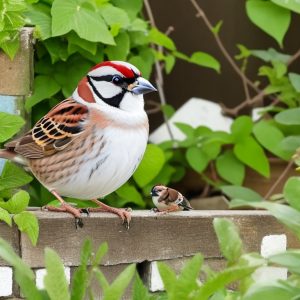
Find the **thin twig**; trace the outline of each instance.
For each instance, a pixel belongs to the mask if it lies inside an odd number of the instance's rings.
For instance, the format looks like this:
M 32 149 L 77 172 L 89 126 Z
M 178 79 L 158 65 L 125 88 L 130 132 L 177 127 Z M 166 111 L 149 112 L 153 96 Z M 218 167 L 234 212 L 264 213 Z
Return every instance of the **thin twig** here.
M 164 84 L 163 78 L 162 67 L 159 61 L 155 60 L 156 80 L 156 86 L 158 91 L 161 104 L 162 105 L 166 105 L 166 99 L 163 86 Z M 152 27 L 156 27 L 155 21 L 150 4 L 148 0 L 144 0 L 144 3 L 145 7 L 150 23 Z M 162 111 L 165 124 L 166 124 L 167 130 L 171 140 L 175 141 L 167 115 Z M 168 30 L 170 33 L 175 28 L 169 27 Z M 155 45 L 153 44 L 150 46 L 154 49 L 156 49 Z M 162 47 L 160 50 L 162 51 Z
M 237 115 L 241 109 L 252 106 L 255 104 L 259 103 L 266 94 L 265 88 L 264 90 L 263 90 L 251 99 L 247 99 L 247 95 L 245 100 L 234 108 L 228 108 L 225 106 L 221 104 L 222 106 L 222 110 L 225 114 L 233 116 L 237 116 Z M 287 63 L 287 66 L 289 66 L 300 57 L 300 49 L 294 53 L 291 57 Z M 281 101 L 276 97 L 275 97 L 272 102 L 271 105 L 275 105 L 279 103 Z
M 284 170 L 280 175 L 275 182 L 268 191 L 264 197 L 264 199 L 268 199 L 273 193 L 276 188 L 286 176 L 289 171 L 293 165 L 294 163 L 294 162 L 292 159 L 288 164 Z
M 232 58 L 227 50 L 224 45 L 218 34 L 214 34 L 213 31 L 214 28 L 203 10 L 200 6 L 196 1 L 197 0 L 190 0 L 195 9 L 196 9 L 197 13 L 196 17 L 198 18 L 202 18 L 205 24 L 213 35 L 216 41 L 216 42 L 222 53 L 234 70 L 239 76 L 242 80 L 246 82 L 250 87 L 258 93 L 260 92 L 260 89 L 256 86 L 254 82 L 253 82 L 243 73 L 235 62 Z
M 288 59 L 287 66 L 289 66 L 296 60 L 300 57 L 300 49 L 298 50 L 294 53 L 294 56 L 293 54 L 289 60 Z
M 151 104 L 149 105 L 153 107 L 152 108 L 146 109 L 146 113 L 148 114 L 152 114 L 156 113 L 161 112 L 161 103 L 159 103 L 157 102 L 152 100 L 148 100 L 147 103 L 147 104 Z

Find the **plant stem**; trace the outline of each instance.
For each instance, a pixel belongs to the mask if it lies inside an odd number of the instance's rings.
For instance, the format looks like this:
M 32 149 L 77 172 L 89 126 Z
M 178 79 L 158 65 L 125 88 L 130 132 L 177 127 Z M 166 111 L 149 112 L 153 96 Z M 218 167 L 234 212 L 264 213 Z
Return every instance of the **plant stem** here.
M 166 105 L 166 99 L 163 86 L 164 82 L 163 80 L 162 67 L 159 61 L 155 59 L 156 80 L 155 78 L 157 88 L 159 95 L 161 105 Z M 150 23 L 152 27 L 156 27 L 155 21 L 152 10 L 150 4 L 148 0 L 144 0 L 144 3 L 145 7 Z M 173 135 L 169 121 L 167 115 L 163 112 L 162 111 L 165 124 L 166 124 L 167 130 L 171 140 L 175 143 L 174 135 Z M 169 27 L 167 32 L 170 32 L 175 29 L 173 27 Z M 154 44 L 150 46 L 155 50 L 157 49 L 156 48 Z
M 242 80 L 244 82 L 248 85 L 254 90 L 259 93 L 260 89 L 243 73 L 235 62 L 232 58 L 227 50 L 224 45 L 218 34 L 214 34 L 213 31 L 213 27 L 202 8 L 200 6 L 196 1 L 197 0 L 190 0 L 195 9 L 196 9 L 197 13 L 196 17 L 198 18 L 202 18 L 205 24 L 210 31 L 213 35 L 219 48 L 224 56 L 232 67 Z
M 289 66 L 296 60 L 300 57 L 300 49 L 298 50 L 293 54 L 295 55 L 292 55 L 292 56 L 287 63 L 287 66 Z
M 281 174 L 277 179 L 275 182 L 268 191 L 264 197 L 264 199 L 268 199 L 273 193 L 276 188 L 286 176 L 289 171 L 293 165 L 294 163 L 294 162 L 292 159 L 287 165 L 283 172 Z

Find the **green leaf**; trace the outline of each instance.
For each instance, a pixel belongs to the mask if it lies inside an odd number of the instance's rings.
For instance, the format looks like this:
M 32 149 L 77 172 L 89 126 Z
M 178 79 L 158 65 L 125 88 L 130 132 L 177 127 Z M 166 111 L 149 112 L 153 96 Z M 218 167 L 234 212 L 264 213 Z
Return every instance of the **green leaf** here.
M 43 43 L 51 57 L 51 60 L 52 64 L 59 61 L 66 61 L 69 56 L 69 54 L 67 44 L 59 39 L 48 39 Z
M 284 186 L 283 193 L 285 198 L 291 206 L 299 211 L 300 211 L 300 177 L 290 177 L 287 181 Z
M 17 188 L 21 186 L 23 186 L 30 182 L 33 178 L 24 171 L 24 170 L 13 163 L 9 161 L 7 161 L 3 169 L 2 173 L 0 177 L 0 191 L 3 190 Z
M 35 29 L 37 32 L 38 37 L 42 39 L 43 40 L 47 39 L 51 37 L 51 17 L 49 13 L 38 9 L 36 6 L 30 6 L 30 10 L 26 11 L 25 15 L 28 19 L 29 23 L 36 26 Z
M 34 91 L 32 95 L 33 96 L 28 97 L 26 101 L 25 106 L 26 110 L 28 111 L 35 105 L 45 99 L 47 99 L 53 96 L 58 92 L 60 91 L 60 87 L 58 83 L 52 78 L 48 76 L 43 75 L 39 75 L 35 77 L 34 84 Z
M 289 73 L 288 76 L 290 80 L 292 85 L 298 93 L 299 91 L 300 93 L 300 74 L 294 73 Z
M 285 1 L 279 0 L 270 0 L 274 3 L 285 8 L 293 11 L 297 13 L 300 13 L 300 3 L 296 0 L 289 0 Z
M 76 268 L 72 277 L 72 281 L 71 286 L 72 286 L 71 293 L 71 300 L 80 300 L 84 299 L 85 293 L 86 295 L 86 291 L 88 284 L 88 272 L 86 266 L 82 265 L 80 265 L 80 266 Z
M 251 21 L 262 30 L 272 37 L 278 42 L 280 46 L 282 46 L 284 37 L 289 27 L 291 19 L 291 13 L 286 9 L 278 6 L 273 3 L 268 1 L 254 0 L 248 0 L 246 3 L 246 8 L 247 14 Z
M 242 185 L 245 175 L 245 167 L 235 156 L 232 151 L 233 150 L 227 150 L 224 154 L 220 155 L 216 160 L 216 168 L 218 173 L 222 178 L 231 183 L 235 185 Z
M 54 76 L 54 79 L 58 82 L 62 89 L 62 91 L 65 97 L 69 97 L 73 92 L 77 86 L 79 81 L 85 76 L 87 72 L 92 66 L 91 62 L 84 60 L 80 57 L 80 64 L 78 64 L 78 56 L 71 56 L 66 63 L 60 62 L 56 64 L 56 68 Z
M 132 279 L 135 273 L 136 268 L 135 264 L 131 264 L 122 271 L 112 283 L 106 290 L 104 294 L 103 300 L 117 300 L 121 299 L 121 298 Z
M 22 259 L 17 255 L 11 245 L 4 240 L 0 238 L 0 257 L 7 262 L 8 265 L 14 267 L 14 279 L 20 287 L 21 292 L 23 297 L 27 299 L 42 300 L 46 300 L 41 295 L 40 291 L 36 288 L 35 281 L 35 276 L 33 272 L 28 265 L 24 263 Z
M 238 264 L 232 267 L 227 268 L 217 273 L 206 281 L 199 289 L 194 295 L 194 299 L 206 300 L 217 291 L 222 290 L 226 286 L 231 283 L 242 279 L 248 276 L 253 273 L 256 269 L 264 264 L 264 260 L 254 255 L 249 254 L 247 255 L 243 255 Z
M 149 294 L 148 290 L 144 285 L 138 274 L 139 273 L 136 273 L 134 282 L 132 292 L 132 300 L 151 300 L 151 298 Z
M 285 138 L 280 142 L 279 147 L 280 147 L 284 150 L 288 152 L 293 153 L 300 147 L 300 136 L 289 136 Z
M 266 177 L 270 177 L 270 169 L 269 162 L 261 146 L 250 136 L 249 136 L 237 142 L 234 146 L 234 153 L 239 160 L 262 175 Z
M 81 246 L 80 260 L 80 264 L 86 266 L 88 263 L 92 253 L 92 243 L 90 239 L 88 237 L 83 243 L 82 248 Z
M 137 15 L 137 14 L 141 12 L 143 5 L 143 0 L 129 0 L 131 1 L 125 0 L 112 0 L 112 3 L 116 6 L 126 11 L 132 21 Z
M 161 106 L 161 110 L 162 110 L 164 114 L 166 114 L 167 117 L 170 118 L 173 116 L 176 111 L 173 106 L 169 104 L 166 104 Z
M 168 36 L 161 32 L 156 28 L 152 28 L 149 33 L 149 41 L 158 45 L 162 46 L 167 49 L 172 51 L 176 50 L 176 47 L 174 43 Z
M 251 118 L 248 116 L 241 116 L 237 118 L 234 121 L 231 126 L 231 130 L 232 134 L 236 141 L 239 141 L 244 139 L 251 134 L 253 126 L 253 122 Z
M 128 34 L 125 32 L 121 32 L 115 39 L 116 45 L 114 46 L 108 46 L 105 50 L 105 52 L 110 60 L 119 60 L 124 61 L 127 59 L 127 55 L 129 54 L 130 47 L 130 43 Z
M 131 185 L 127 182 L 116 191 L 117 195 L 122 198 L 127 200 L 126 203 L 134 203 L 141 207 L 145 207 L 146 204 L 141 195 L 138 191 L 135 186 Z
M 152 50 L 147 47 L 143 47 L 141 51 L 136 56 L 132 56 L 129 60 L 129 64 L 130 63 L 136 66 L 141 72 L 144 78 L 148 79 L 150 77 L 152 69 L 152 66 L 154 62 L 154 55 Z
M 285 160 L 289 160 L 291 157 L 292 153 L 283 149 L 280 144 L 284 137 L 283 133 L 276 127 L 270 124 L 269 122 L 265 121 L 260 121 L 254 125 L 253 130 L 254 135 L 261 145 L 269 151 L 279 157 Z
M 297 299 L 299 295 L 299 288 L 289 286 L 289 283 L 287 282 L 272 281 L 272 283 L 266 284 L 263 285 L 258 283 L 253 285 L 248 289 L 243 297 L 243 300 L 255 300 L 261 299 L 284 300 L 288 300 Z
M 89 41 L 96 42 L 101 42 L 105 44 L 113 45 L 114 41 L 112 36 L 102 18 L 95 10 L 92 4 L 87 2 L 83 2 L 79 0 L 71 0 L 67 1 L 63 0 L 54 0 L 52 6 L 51 10 L 52 18 L 52 36 L 60 36 L 65 34 L 72 30 L 74 30 L 80 37 Z
M 82 49 L 92 54 L 93 55 L 95 55 L 97 51 L 97 43 L 92 42 L 82 39 L 73 31 L 72 31 L 67 35 L 68 43 L 68 50 L 69 54 L 76 52 L 78 48 L 76 48 L 79 47 Z M 73 47 L 75 46 L 73 45 L 77 46 L 78 47 Z
M 226 259 L 229 265 L 233 265 L 238 261 L 242 254 L 242 242 L 239 236 L 239 233 L 237 228 L 233 222 L 227 219 L 221 218 L 214 218 L 213 223 L 214 229 L 217 235 L 219 245 L 221 252 Z
M 184 123 L 177 122 L 173 124 L 187 137 L 185 138 L 192 138 L 194 137 L 195 129 L 191 126 L 185 123 Z
M 8 211 L 0 207 L 0 220 L 3 221 L 10 226 L 12 225 L 12 222 L 10 214 L 7 212 Z M 0 203 L 1 205 L 1 201 Z
M 219 20 L 221 21 L 218 21 L 216 25 L 212 28 L 212 32 L 216 35 L 218 35 L 223 24 L 223 20 Z
M 149 183 L 158 175 L 162 168 L 165 162 L 165 157 L 164 153 L 161 148 L 157 146 L 152 144 L 148 144 L 143 158 L 139 166 L 135 172 L 133 176 L 134 179 L 138 185 L 138 186 L 143 187 Z
M 296 249 L 297 250 L 288 250 L 282 253 L 276 254 L 269 257 L 268 256 L 268 261 L 288 268 L 289 272 L 300 274 L 300 250 Z
M 109 283 L 103 273 L 100 269 L 94 268 L 93 271 L 95 275 L 99 285 L 103 291 L 104 294 L 108 289 L 109 287 Z
M 128 15 L 125 10 L 108 4 L 109 5 L 102 6 L 100 10 L 101 15 L 105 21 L 109 26 L 119 25 L 120 28 L 126 28 L 129 26 L 130 22 Z
M 281 124 L 286 125 L 300 125 L 300 117 L 299 119 L 300 112 L 300 108 L 290 108 L 292 109 L 287 109 L 275 115 L 275 121 L 276 121 Z
M 34 246 L 37 244 L 38 237 L 39 233 L 39 230 L 38 221 L 36 217 L 33 213 L 26 211 L 21 212 L 21 213 L 14 215 L 13 219 L 14 221 L 17 225 L 19 230 L 26 233 Z
M 176 60 L 175 56 L 171 55 L 166 55 L 165 58 L 165 69 L 167 74 L 170 74 L 174 67 Z
M 164 285 L 164 287 L 168 294 L 171 294 L 175 288 L 176 276 L 175 272 L 165 263 L 161 262 L 157 262 L 157 266 L 162 280 Z
M 25 123 L 22 117 L 15 115 L 2 112 L 0 112 L 0 143 L 4 142 L 10 138 L 20 130 L 20 129 Z
M 219 73 L 221 68 L 219 61 L 217 60 L 211 55 L 207 53 L 198 51 L 199 52 L 194 52 L 191 56 L 189 60 L 189 62 L 196 64 L 200 66 L 209 68 L 213 69 Z
M 240 52 L 237 56 L 236 54 L 235 57 L 237 60 L 244 59 L 248 58 L 251 54 L 251 50 L 250 50 L 245 46 L 241 44 L 237 44 L 236 46 L 237 46 Z
M 108 244 L 105 242 L 103 243 L 99 246 L 97 250 L 94 258 L 92 263 L 94 267 L 95 266 L 98 266 L 100 263 L 102 259 L 106 254 L 108 250 Z
M 19 49 L 20 43 L 19 38 L 15 38 L 4 42 L 0 43 L 0 48 L 9 56 L 11 60 L 13 60 Z
M 174 287 L 172 291 L 169 295 L 169 300 L 186 299 L 190 299 L 194 293 L 194 291 L 198 289 L 199 286 L 198 283 L 200 271 L 203 261 L 203 256 L 197 253 L 194 257 L 186 262 L 178 277 L 176 282 L 173 283 Z
M 65 275 L 63 262 L 55 251 L 47 247 L 45 249 L 45 264 L 47 272 L 45 276 L 44 281 L 45 288 L 51 300 L 70 300 L 70 295 L 68 289 L 68 283 Z
M 239 205 L 241 206 L 248 205 L 253 207 L 266 209 L 280 222 L 287 226 L 290 230 L 294 232 L 299 239 L 300 237 L 300 212 L 293 208 L 289 206 L 281 204 L 269 202 L 270 201 L 253 202 L 255 201 L 240 201 Z M 237 207 L 238 205 L 234 206 Z
M 200 173 L 204 171 L 208 165 L 208 164 L 210 160 L 206 154 L 203 150 L 197 147 L 189 147 L 186 153 L 186 158 L 189 164 L 196 172 Z
M 269 50 L 250 50 L 252 55 L 256 57 L 261 59 L 266 62 L 274 62 L 276 61 L 281 62 L 286 64 L 289 60 L 291 57 L 291 56 L 286 54 L 280 53 L 274 49 L 272 48 L 267 49 Z
M 261 195 L 260 195 L 256 192 L 248 188 L 239 186 L 227 185 L 229 186 L 222 186 L 220 187 L 223 193 L 225 194 L 232 199 L 240 199 L 244 200 L 248 202 L 253 202 L 262 201 L 263 199 Z
M 25 191 L 21 190 L 13 195 L 8 201 L 4 202 L 0 202 L 0 207 L 6 210 L 10 213 L 13 214 L 17 214 L 25 210 L 27 207 L 29 203 L 30 198 L 29 194 Z

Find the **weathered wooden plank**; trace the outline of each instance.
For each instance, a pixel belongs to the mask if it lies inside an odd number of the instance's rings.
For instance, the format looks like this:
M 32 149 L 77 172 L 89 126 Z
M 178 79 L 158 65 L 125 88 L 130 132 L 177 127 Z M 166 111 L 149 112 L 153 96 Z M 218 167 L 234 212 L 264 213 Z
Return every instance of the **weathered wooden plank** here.
M 22 28 L 20 35 L 20 49 L 12 62 L 7 55 L 2 51 L 0 51 L 0 95 L 26 95 L 30 94 L 33 75 L 33 50 L 32 46 L 33 34 L 33 28 Z
M 128 231 L 122 226 L 119 218 L 114 215 L 105 213 L 94 213 L 89 217 L 84 217 L 84 227 L 76 230 L 74 224 L 74 220 L 70 215 L 62 213 L 36 212 L 40 225 L 40 237 L 36 247 L 32 246 L 26 235 L 21 234 L 21 246 L 23 260 L 33 267 L 43 267 L 44 247 L 49 246 L 57 251 L 67 266 L 75 266 L 79 264 L 80 247 L 85 238 L 91 237 L 96 247 L 106 240 L 109 246 L 109 254 L 103 259 L 103 264 L 110 265 L 125 263 L 171 259 L 191 255 L 200 252 L 207 258 L 215 258 L 220 257 L 217 241 L 213 228 L 212 223 L 214 217 L 223 217 L 230 218 L 238 225 L 244 244 L 245 251 L 260 251 L 260 245 L 263 237 L 272 234 L 287 234 L 288 247 L 299 247 L 299 242 L 291 233 L 266 211 L 196 211 L 181 212 L 160 216 L 148 211 L 134 211 L 130 230 Z

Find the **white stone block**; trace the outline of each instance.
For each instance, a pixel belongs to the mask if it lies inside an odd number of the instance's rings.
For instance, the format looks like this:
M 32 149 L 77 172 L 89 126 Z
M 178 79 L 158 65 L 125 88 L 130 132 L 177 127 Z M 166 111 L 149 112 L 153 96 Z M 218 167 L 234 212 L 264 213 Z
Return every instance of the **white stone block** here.
M 150 285 L 149 289 L 151 292 L 164 291 L 164 285 L 161 278 L 157 265 L 157 262 L 151 262 L 150 269 Z
M 285 234 L 280 234 L 282 235 L 272 235 L 264 236 L 262 240 L 261 247 L 261 255 L 266 258 L 272 255 L 274 255 L 285 251 L 287 247 L 287 238 Z
M 230 127 L 233 121 L 232 118 L 227 117 L 222 114 L 222 109 L 220 105 L 211 101 L 206 100 L 198 98 L 191 98 L 176 111 L 169 121 L 172 132 L 176 140 L 183 140 L 185 136 L 173 123 L 179 122 L 187 124 L 195 128 L 199 126 L 205 126 L 210 128 L 213 130 L 221 130 L 226 132 L 230 132 Z M 164 141 L 171 140 L 165 124 L 163 124 L 159 127 L 150 135 L 149 140 L 153 143 L 159 144 Z
M 13 271 L 11 267 L 0 267 L 0 296 L 8 296 L 12 295 L 13 281 Z
M 285 234 L 280 235 L 272 235 L 264 236 L 262 240 L 261 247 L 261 253 L 262 257 L 267 258 L 271 256 L 285 251 L 287 247 L 287 238 Z M 286 280 L 287 278 L 288 272 L 287 268 L 275 267 L 264 266 L 259 268 L 253 273 L 252 277 L 256 282 L 261 284 L 265 284 L 279 280 Z
M 46 270 L 47 269 L 44 268 L 36 270 L 36 285 L 38 289 L 44 289 L 44 278 L 46 274 Z M 70 280 L 71 274 L 70 267 L 64 267 L 65 275 L 68 283 L 70 284 Z

